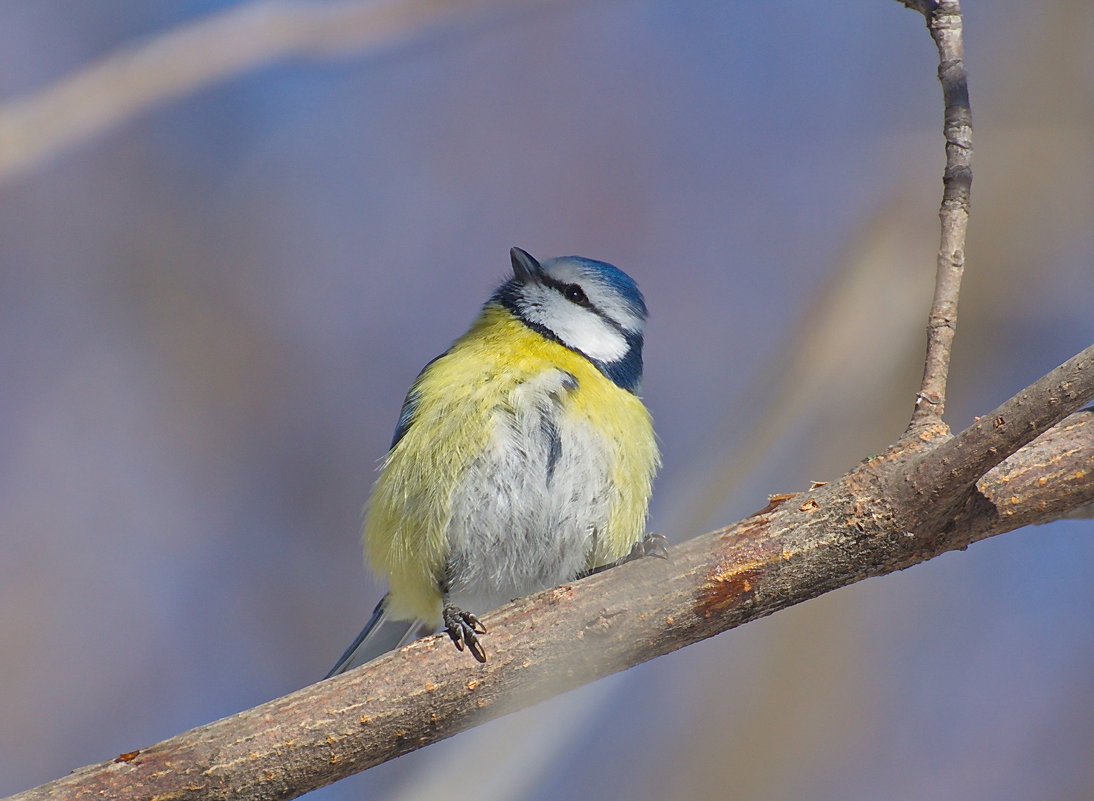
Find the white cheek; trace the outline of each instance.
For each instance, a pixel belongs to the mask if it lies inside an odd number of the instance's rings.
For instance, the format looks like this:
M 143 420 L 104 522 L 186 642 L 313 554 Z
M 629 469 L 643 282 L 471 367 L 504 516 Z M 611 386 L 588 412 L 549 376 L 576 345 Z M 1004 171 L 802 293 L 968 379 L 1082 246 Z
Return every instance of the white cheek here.
M 594 313 L 562 298 L 551 290 L 534 297 L 535 305 L 526 308 L 525 313 L 530 321 L 540 324 L 552 331 L 565 345 L 580 351 L 596 361 L 613 362 L 625 356 L 628 350 L 628 344 L 622 334 Z
M 594 314 L 575 306 L 572 313 L 560 315 L 554 326 L 555 333 L 563 343 L 584 353 L 592 359 L 604 362 L 613 362 L 626 355 L 628 348 L 627 342 L 621 334 Z

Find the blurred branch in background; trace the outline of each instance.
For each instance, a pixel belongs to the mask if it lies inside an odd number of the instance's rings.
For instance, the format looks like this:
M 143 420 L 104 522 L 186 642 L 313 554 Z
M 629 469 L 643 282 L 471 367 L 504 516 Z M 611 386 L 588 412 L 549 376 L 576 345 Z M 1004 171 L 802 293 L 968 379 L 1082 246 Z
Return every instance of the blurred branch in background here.
M 0 183 L 61 151 L 170 100 L 272 62 L 289 57 L 337 57 L 386 46 L 487 9 L 561 2 L 565 0 L 394 0 L 318 3 L 269 0 L 233 8 L 140 43 L 122 48 L 31 97 L 10 101 L 0 107 Z
M 931 280 L 917 259 L 916 239 L 925 233 L 909 223 L 912 209 L 923 199 L 915 192 L 899 191 L 894 199 L 871 216 L 838 270 L 829 274 L 824 285 L 813 292 L 809 307 L 792 326 L 776 356 L 768 361 L 762 374 L 750 382 L 751 396 L 727 417 L 711 440 L 725 444 L 738 431 L 745 438 L 731 448 L 720 448 L 714 465 L 698 465 L 679 504 L 677 531 L 694 533 L 714 526 L 726 503 L 788 434 L 813 416 L 831 417 L 835 410 L 848 408 L 848 387 L 854 388 L 855 430 L 843 432 L 842 443 L 853 437 L 856 458 L 890 440 L 894 425 L 903 424 L 894 413 L 908 398 L 910 385 L 905 381 L 907 371 L 916 368 L 922 356 L 922 299 L 929 297 Z M 839 456 L 810 454 L 817 471 L 839 460 Z M 753 413 L 756 418 L 742 421 L 741 413 Z M 889 390 L 877 398 L 878 389 Z
M 756 383 L 762 388 L 764 413 L 757 425 L 747 427 L 747 439 L 714 474 L 701 477 L 685 514 L 684 530 L 700 529 L 713 511 L 754 467 L 805 407 L 816 404 L 836 387 L 860 387 L 877 380 L 879 370 L 893 367 L 892 343 L 883 343 L 866 332 L 881 329 L 881 318 L 891 321 L 892 314 L 921 316 L 921 312 L 906 302 L 927 279 L 919 269 L 903 269 L 895 262 L 901 248 L 887 246 L 908 227 L 901 215 L 879 215 L 868 239 L 800 322 L 783 357 L 774 361 L 769 375 Z M 943 89 L 946 150 L 943 196 L 939 213 L 941 232 L 935 279 L 935 291 L 927 325 L 927 354 L 912 421 L 913 425 L 936 423 L 942 420 L 963 269 L 971 187 L 972 130 L 960 5 L 956 0 L 946 2 L 898 0 L 923 14 L 939 54 L 939 80 Z M 859 358 L 847 359 L 848 354 L 857 351 Z

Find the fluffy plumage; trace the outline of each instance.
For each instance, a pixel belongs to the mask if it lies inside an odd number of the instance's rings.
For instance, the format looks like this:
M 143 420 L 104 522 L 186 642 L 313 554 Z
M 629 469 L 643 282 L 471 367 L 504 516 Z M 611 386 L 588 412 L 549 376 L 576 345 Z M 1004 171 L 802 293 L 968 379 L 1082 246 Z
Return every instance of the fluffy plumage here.
M 374 569 L 388 579 L 389 591 L 366 628 L 331 673 L 362 663 L 424 631 L 449 623 L 446 607 L 471 615 L 471 619 L 521 595 L 558 584 L 626 558 L 643 536 L 651 484 L 659 459 L 649 414 L 636 394 L 642 371 L 641 350 L 646 308 L 637 286 L 625 273 L 606 263 L 573 257 L 539 263 L 521 250 L 512 250 L 514 277 L 499 287 L 466 334 L 424 369 L 408 392 L 394 438 L 369 502 L 364 532 L 366 554 Z

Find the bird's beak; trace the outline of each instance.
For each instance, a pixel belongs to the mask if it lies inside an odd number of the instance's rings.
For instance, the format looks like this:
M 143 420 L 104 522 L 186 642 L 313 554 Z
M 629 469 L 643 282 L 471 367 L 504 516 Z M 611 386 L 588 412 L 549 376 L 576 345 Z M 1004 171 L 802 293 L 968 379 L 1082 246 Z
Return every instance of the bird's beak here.
M 513 247 L 510 251 L 512 265 L 515 277 L 524 283 L 537 282 L 543 277 L 543 268 L 535 258 L 519 247 Z

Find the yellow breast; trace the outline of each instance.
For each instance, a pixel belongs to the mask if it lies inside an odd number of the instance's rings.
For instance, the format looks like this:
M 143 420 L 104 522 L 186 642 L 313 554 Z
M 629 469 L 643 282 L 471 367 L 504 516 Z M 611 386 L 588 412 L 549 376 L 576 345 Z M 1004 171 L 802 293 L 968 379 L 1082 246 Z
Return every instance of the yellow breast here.
M 367 555 L 374 569 L 387 577 L 390 585 L 389 611 L 393 617 L 439 620 L 441 587 L 450 550 L 449 535 L 454 497 L 494 437 L 498 409 L 510 403 L 516 389 L 548 371 L 566 371 L 576 380 L 558 407 L 567 425 L 594 431 L 606 450 L 606 466 L 610 475 L 607 525 L 595 534 L 595 546 L 587 555 L 587 568 L 620 560 L 643 535 L 652 479 L 659 459 L 650 416 L 639 399 L 604 376 L 587 358 L 535 332 L 497 304 L 489 304 L 465 335 L 422 373 L 410 391 L 416 402 L 410 427 L 387 456 L 369 503 L 364 534 Z

